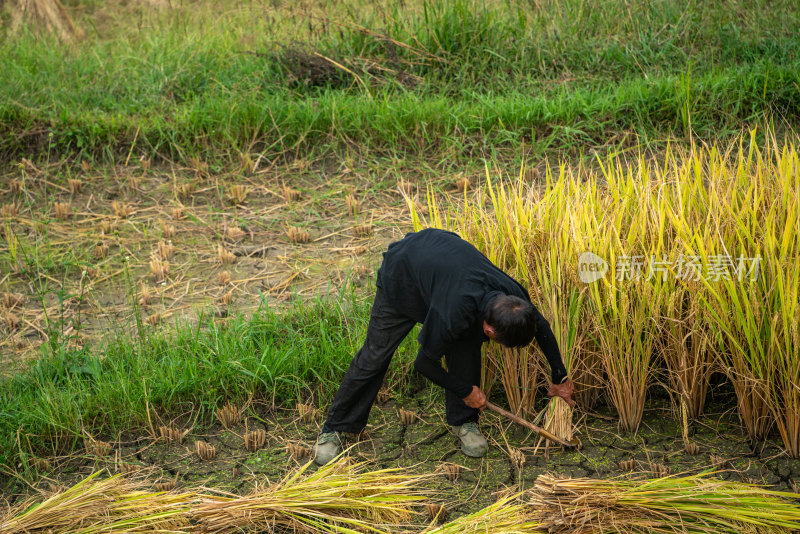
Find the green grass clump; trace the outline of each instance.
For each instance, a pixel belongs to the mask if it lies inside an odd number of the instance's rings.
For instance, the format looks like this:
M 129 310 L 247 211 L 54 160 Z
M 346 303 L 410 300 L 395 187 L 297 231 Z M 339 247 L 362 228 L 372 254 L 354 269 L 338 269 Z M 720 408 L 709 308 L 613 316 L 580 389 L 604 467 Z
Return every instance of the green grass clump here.
M 459 152 L 467 157 L 531 145 L 536 149 L 577 150 L 635 134 L 647 141 L 687 135 L 725 137 L 774 115 L 791 123 L 800 117 L 800 94 L 798 90 L 800 6 L 787 0 L 744 9 L 736 1 L 690 4 L 676 0 L 664 0 L 634 6 L 620 0 L 588 4 L 582 0 L 514 2 L 447 0 L 398 2 L 388 0 L 371 4 L 312 2 L 307 14 L 274 3 L 223 4 L 201 2 L 190 9 L 154 11 L 140 7 L 90 8 L 76 15 L 78 25 L 87 29 L 87 38 L 68 47 L 34 33 L 16 33 L 0 45 L 0 162 L 40 156 L 90 158 L 118 162 L 133 153 L 184 161 L 196 157 L 230 166 L 239 161 L 239 152 L 260 152 L 269 157 L 302 153 L 318 155 L 348 151 L 398 155 Z
M 193 410 L 209 415 L 225 400 L 246 399 L 251 393 L 267 402 L 306 398 L 313 389 L 324 398 L 333 394 L 352 357 L 363 341 L 369 316 L 369 304 L 356 299 L 340 297 L 307 305 L 298 304 L 285 313 L 277 313 L 264 304 L 250 317 L 235 317 L 220 325 L 213 317 L 200 316 L 196 324 L 181 324 L 165 330 L 153 330 L 141 324 L 138 334 L 109 336 L 100 350 L 64 348 L 61 344 L 49 351 L 26 370 L 0 382 L 0 465 L 16 466 L 30 454 L 57 454 L 70 452 L 83 442 L 83 433 L 109 434 L 146 428 L 148 405 L 152 415 L 166 418 Z M 409 348 L 401 348 L 392 367 L 399 368 L 411 353 Z

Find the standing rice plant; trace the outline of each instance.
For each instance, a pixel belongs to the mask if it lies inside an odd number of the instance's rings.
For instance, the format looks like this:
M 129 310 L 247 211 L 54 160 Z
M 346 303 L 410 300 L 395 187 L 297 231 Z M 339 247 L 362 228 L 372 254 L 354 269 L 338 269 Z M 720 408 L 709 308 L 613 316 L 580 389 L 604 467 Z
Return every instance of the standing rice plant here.
M 752 134 L 747 148 L 743 140 L 720 152 L 716 147 L 669 150 L 656 163 L 615 159 L 597 162 L 601 173 L 585 175 L 562 166 L 555 177 L 548 168 L 545 187 L 493 184 L 487 174 L 486 185 L 442 211 L 429 193 L 427 220 L 409 203 L 415 228 L 431 226 L 454 230 L 481 250 L 491 261 L 530 288 L 532 300 L 550 322 L 569 372 L 576 384 L 576 398 L 590 404 L 601 374 L 607 375 L 606 392 L 618 411 L 623 429 L 636 430 L 652 375 L 663 365 L 671 387 L 693 418 L 702 413 L 713 368 L 722 369 L 735 388 L 739 414 L 751 440 L 762 440 L 776 424 L 788 453 L 800 457 L 800 346 L 797 319 L 800 303 L 800 166 L 794 145 L 779 146 L 773 141 L 761 150 Z M 531 414 L 537 380 L 530 375 L 544 367 L 525 351 L 497 355 L 497 376 L 502 379 L 512 410 Z M 609 270 L 602 279 L 585 287 L 574 282 L 575 254 L 592 251 L 606 261 Z M 602 373 L 592 366 L 602 360 Z
M 240 532 L 244 529 L 272 532 L 277 531 L 322 532 L 329 533 L 384 532 L 391 526 L 411 518 L 411 505 L 424 499 L 421 492 L 415 488 L 423 477 L 401 474 L 399 469 L 365 471 L 366 463 L 354 463 L 343 458 L 318 468 L 313 474 L 309 472 L 313 462 L 307 463 L 297 471 L 286 476 L 283 480 L 245 496 L 225 495 L 203 495 L 190 514 L 203 532 L 212 533 Z
M 800 343 L 797 318 L 800 311 L 800 167 L 794 146 L 774 147 L 765 154 L 751 142 L 748 156 L 740 149 L 735 171 L 718 164 L 719 178 L 711 182 L 709 196 L 719 199 L 709 218 L 720 243 L 693 241 L 706 263 L 713 264 L 725 259 L 730 269 L 726 276 L 705 281 L 707 312 L 714 326 L 721 334 L 728 350 L 722 354 L 722 363 L 736 390 L 740 414 L 752 440 L 764 439 L 772 425 L 776 423 L 788 454 L 800 458 L 800 389 L 797 384 L 800 373 Z
M 644 480 L 631 480 L 617 479 L 608 480 L 557 478 L 547 475 L 540 475 L 530 493 L 529 501 L 542 528 L 548 533 L 591 534 L 673 534 L 683 533 L 706 534 L 738 534 L 744 532 L 767 534 L 790 533 L 800 528 L 800 495 L 786 492 L 772 491 L 756 485 L 725 481 L 702 475 L 683 477 L 674 476 Z
M 163 533 L 184 532 L 191 527 L 187 514 L 194 497 L 192 493 L 180 493 L 148 492 L 143 482 L 129 479 L 119 475 L 100 480 L 101 471 L 93 474 L 66 490 L 56 493 L 38 504 L 30 500 L 16 506 L 0 517 L 0 531 L 4 534 L 27 534 L 39 532 L 54 534 L 74 534 L 159 532 Z
M 666 298 L 664 316 L 660 317 L 664 332 L 663 357 L 671 389 L 680 399 L 679 403 L 686 407 L 687 416 L 693 419 L 699 417 L 703 412 L 712 373 L 714 369 L 714 352 L 710 350 L 700 300 L 697 296 L 700 287 L 692 290 L 678 286 L 672 289 Z

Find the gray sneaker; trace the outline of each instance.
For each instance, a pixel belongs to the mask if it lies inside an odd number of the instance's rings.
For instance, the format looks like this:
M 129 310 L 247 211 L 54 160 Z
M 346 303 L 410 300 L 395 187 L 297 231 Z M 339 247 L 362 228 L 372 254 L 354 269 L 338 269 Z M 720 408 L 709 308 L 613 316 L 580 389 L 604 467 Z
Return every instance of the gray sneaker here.
M 461 442 L 461 449 L 464 454 L 471 457 L 482 457 L 486 455 L 488 448 L 487 440 L 483 437 L 476 422 L 467 422 L 460 426 L 452 426 L 452 430 Z
M 321 466 L 328 463 L 338 456 L 341 452 L 341 442 L 337 432 L 326 432 L 319 435 L 313 450 L 315 462 Z

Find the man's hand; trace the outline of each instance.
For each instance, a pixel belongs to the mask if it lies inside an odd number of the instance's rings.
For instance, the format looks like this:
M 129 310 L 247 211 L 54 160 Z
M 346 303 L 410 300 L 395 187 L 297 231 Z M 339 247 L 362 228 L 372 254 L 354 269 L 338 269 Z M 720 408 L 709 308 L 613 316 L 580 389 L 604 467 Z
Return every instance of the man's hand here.
M 574 384 L 568 377 L 560 384 L 550 384 L 547 395 L 551 397 L 557 396 L 565 400 L 570 407 L 574 408 L 576 404 L 571 395 L 574 393 Z
M 472 391 L 467 397 L 463 399 L 465 403 L 468 407 L 483 410 L 487 407 L 486 406 L 487 400 L 485 395 L 478 386 L 473 385 Z

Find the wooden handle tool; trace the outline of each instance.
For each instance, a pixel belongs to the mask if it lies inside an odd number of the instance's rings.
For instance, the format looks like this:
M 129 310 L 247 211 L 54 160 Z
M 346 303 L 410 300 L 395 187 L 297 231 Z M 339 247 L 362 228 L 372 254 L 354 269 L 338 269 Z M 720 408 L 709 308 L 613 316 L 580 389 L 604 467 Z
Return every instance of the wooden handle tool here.
M 551 441 L 558 443 L 567 448 L 576 448 L 580 446 L 580 442 L 577 437 L 573 437 L 572 440 L 568 441 L 562 439 L 548 431 L 531 423 L 512 413 L 492 403 L 487 401 L 486 407 L 491 410 L 505 417 L 510 420 L 527 428 L 535 432 L 541 436 Z

